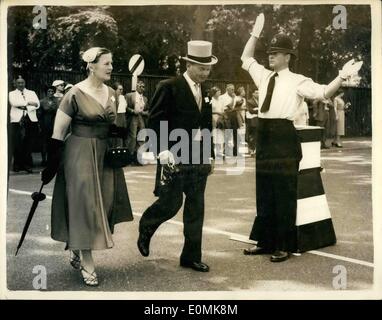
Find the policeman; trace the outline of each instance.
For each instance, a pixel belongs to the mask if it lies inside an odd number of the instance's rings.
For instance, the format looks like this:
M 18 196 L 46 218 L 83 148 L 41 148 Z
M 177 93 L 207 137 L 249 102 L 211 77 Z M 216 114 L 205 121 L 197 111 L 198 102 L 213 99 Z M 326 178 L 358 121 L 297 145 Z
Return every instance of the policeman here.
M 291 39 L 283 34 L 276 35 L 271 41 L 271 45 L 268 51 L 270 71 L 260 64 L 253 58 L 256 44 L 264 25 L 264 15 L 260 14 L 257 18 L 250 37 L 243 51 L 241 59 L 243 63 L 242 68 L 248 71 L 259 91 L 258 136 L 256 158 L 256 195 L 257 213 L 250 236 L 250 240 L 257 240 L 257 245 L 243 251 L 245 255 L 252 255 L 270 253 L 272 262 L 279 262 L 287 260 L 291 252 L 296 251 L 296 232 L 295 225 L 297 206 L 297 179 L 299 163 L 302 157 L 301 148 L 293 122 L 304 99 L 322 99 L 331 97 L 346 79 L 357 73 L 363 63 L 352 60 L 346 63 L 335 79 L 327 85 L 321 85 L 302 75 L 294 73 L 289 70 L 289 65 L 292 56 L 296 56 Z

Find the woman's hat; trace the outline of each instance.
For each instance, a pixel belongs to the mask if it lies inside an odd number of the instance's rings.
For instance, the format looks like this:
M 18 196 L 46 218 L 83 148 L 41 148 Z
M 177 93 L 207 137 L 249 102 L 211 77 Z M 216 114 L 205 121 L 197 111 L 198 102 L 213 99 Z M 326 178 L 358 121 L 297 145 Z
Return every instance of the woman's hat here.
M 207 41 L 198 40 L 188 41 L 187 46 L 188 48 L 186 57 L 182 57 L 182 59 L 190 62 L 199 64 L 204 65 L 212 65 L 217 64 L 218 60 L 216 56 L 212 55 L 212 43 Z
M 62 80 L 54 80 L 51 86 L 56 87 L 60 85 L 64 85 L 64 81 Z
M 271 41 L 271 45 L 267 51 L 268 54 L 281 52 L 282 53 L 288 53 L 297 56 L 297 54 L 293 47 L 293 45 L 292 40 L 286 35 L 281 33 L 274 36 Z

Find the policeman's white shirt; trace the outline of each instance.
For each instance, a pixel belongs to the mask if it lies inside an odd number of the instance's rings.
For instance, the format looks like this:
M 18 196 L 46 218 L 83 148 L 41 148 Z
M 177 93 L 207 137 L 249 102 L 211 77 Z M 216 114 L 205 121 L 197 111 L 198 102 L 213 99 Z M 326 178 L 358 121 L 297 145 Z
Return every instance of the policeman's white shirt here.
M 25 89 L 21 92 L 20 90 L 16 89 L 16 90 L 9 92 L 9 102 L 11 106 L 10 115 L 10 122 L 15 123 L 19 122 L 24 114 L 27 113 L 29 117 L 32 122 L 36 122 L 38 121 L 36 113 L 36 109 L 40 108 L 40 102 L 35 92 L 31 90 Z M 27 101 L 28 102 L 33 102 L 37 103 L 37 106 L 28 105 Z M 18 107 L 25 107 L 28 109 L 25 111 Z
M 277 119 L 287 119 L 293 121 L 299 113 L 299 109 L 302 105 L 304 98 L 313 99 L 324 99 L 326 85 L 317 84 L 310 78 L 292 72 L 287 68 L 278 72 L 278 75 L 275 79 L 275 85 L 272 96 L 270 107 L 268 111 L 264 113 L 260 111 L 262 105 L 265 99 L 269 81 L 275 72 L 267 69 L 253 58 L 247 58 L 243 63 L 242 68 L 248 71 L 259 91 L 259 107 L 258 118 Z

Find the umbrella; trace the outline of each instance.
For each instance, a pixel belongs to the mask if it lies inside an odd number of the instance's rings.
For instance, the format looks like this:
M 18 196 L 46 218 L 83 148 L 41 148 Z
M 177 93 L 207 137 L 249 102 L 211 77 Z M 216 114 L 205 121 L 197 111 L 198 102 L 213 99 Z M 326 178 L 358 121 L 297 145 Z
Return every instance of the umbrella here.
M 39 192 L 34 192 L 31 196 L 33 200 L 33 204 L 32 205 L 28 216 L 19 242 L 17 248 L 15 255 L 16 256 L 18 252 L 21 247 L 27 232 L 30 224 L 39 202 L 44 200 L 47 196 L 41 192 L 44 185 L 44 183 L 42 183 Z

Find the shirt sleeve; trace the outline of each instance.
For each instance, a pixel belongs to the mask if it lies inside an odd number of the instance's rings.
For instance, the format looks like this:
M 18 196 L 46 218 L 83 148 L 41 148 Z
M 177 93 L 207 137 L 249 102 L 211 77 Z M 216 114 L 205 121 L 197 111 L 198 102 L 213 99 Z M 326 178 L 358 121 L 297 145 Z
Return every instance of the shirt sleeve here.
M 297 87 L 297 94 L 305 98 L 312 99 L 317 99 L 321 100 L 325 98 L 324 95 L 325 95 L 326 85 L 322 85 L 314 82 L 311 78 L 303 77 L 302 78 L 300 82 Z
M 263 65 L 260 64 L 252 57 L 243 61 L 242 68 L 247 71 L 248 71 L 250 75 L 254 81 L 258 89 L 259 87 L 261 82 L 264 77 L 268 75 L 271 71 L 266 69 Z

